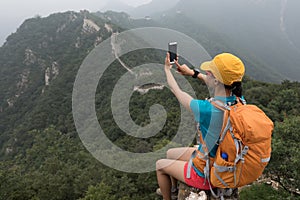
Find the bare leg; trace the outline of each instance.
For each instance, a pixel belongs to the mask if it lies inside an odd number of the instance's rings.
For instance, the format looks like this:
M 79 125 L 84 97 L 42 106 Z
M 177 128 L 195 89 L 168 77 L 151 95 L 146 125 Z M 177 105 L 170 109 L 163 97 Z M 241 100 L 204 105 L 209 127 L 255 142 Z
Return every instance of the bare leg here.
M 173 160 L 167 159 L 161 159 L 156 162 L 157 176 L 158 183 L 162 193 L 164 200 L 171 200 L 171 180 L 170 176 L 177 180 L 184 182 L 184 166 L 186 163 L 186 161 Z
M 197 148 L 193 147 L 183 147 L 179 148 L 173 148 L 168 150 L 167 153 L 167 159 L 180 160 L 185 161 L 189 161 L 190 158 L 192 154 L 196 149 L 197 151 Z
M 171 184 L 172 188 L 171 186 L 171 192 L 175 192 L 177 189 L 177 180 L 171 176 L 170 175 L 171 180 Z
M 167 158 L 170 159 L 186 161 L 190 161 L 189 160 L 192 154 L 197 148 L 191 147 L 184 147 L 180 148 L 176 148 L 170 149 L 167 151 Z M 177 188 L 177 180 L 171 176 L 171 178 L 172 190 L 176 188 Z

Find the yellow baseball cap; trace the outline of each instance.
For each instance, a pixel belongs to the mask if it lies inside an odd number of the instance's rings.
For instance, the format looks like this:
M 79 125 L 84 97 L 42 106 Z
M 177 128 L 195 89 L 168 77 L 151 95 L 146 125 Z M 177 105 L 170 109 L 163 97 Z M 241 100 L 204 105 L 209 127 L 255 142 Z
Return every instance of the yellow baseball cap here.
M 239 58 L 232 54 L 228 53 L 223 53 L 214 57 L 212 61 L 205 62 L 201 64 L 200 69 L 206 71 L 211 71 L 217 80 L 224 84 L 225 85 L 233 85 L 231 84 L 238 81 L 242 81 L 245 72 L 245 68 L 243 63 Z

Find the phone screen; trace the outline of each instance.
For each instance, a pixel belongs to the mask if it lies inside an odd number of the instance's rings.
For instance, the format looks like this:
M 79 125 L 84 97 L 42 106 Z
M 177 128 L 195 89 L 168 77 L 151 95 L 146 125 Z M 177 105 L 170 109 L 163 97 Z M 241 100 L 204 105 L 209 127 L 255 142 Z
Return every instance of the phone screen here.
M 169 44 L 169 48 L 170 60 L 171 64 L 174 63 L 174 60 L 177 60 L 177 42 L 172 42 L 170 43 Z

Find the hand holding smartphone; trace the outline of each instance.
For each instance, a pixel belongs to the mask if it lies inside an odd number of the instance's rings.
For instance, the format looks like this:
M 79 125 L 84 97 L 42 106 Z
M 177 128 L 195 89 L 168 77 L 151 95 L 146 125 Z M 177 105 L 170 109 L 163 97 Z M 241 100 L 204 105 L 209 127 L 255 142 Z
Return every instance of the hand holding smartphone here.
M 170 64 L 174 64 L 175 62 L 173 61 L 177 60 L 177 42 L 170 42 L 168 45 L 168 51 L 170 55 Z

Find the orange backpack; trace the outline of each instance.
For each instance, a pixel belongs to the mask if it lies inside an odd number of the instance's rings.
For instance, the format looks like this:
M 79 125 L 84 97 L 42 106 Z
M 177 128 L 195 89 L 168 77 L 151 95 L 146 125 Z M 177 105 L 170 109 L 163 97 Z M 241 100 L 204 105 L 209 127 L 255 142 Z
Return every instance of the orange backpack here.
M 200 170 L 214 187 L 221 188 L 237 188 L 253 182 L 262 174 L 265 167 L 269 162 L 271 154 L 271 137 L 274 125 L 272 121 L 267 117 L 263 111 L 254 105 L 247 105 L 243 99 L 237 98 L 238 100 L 237 104 L 230 106 L 220 101 L 212 99 L 210 101 L 215 107 L 224 111 L 224 118 L 222 130 L 218 142 L 219 146 L 214 158 L 208 157 L 209 153 L 201 134 L 199 134 L 203 149 L 205 153 L 204 154 L 199 151 L 195 152 L 194 158 L 191 159 L 195 167 Z

